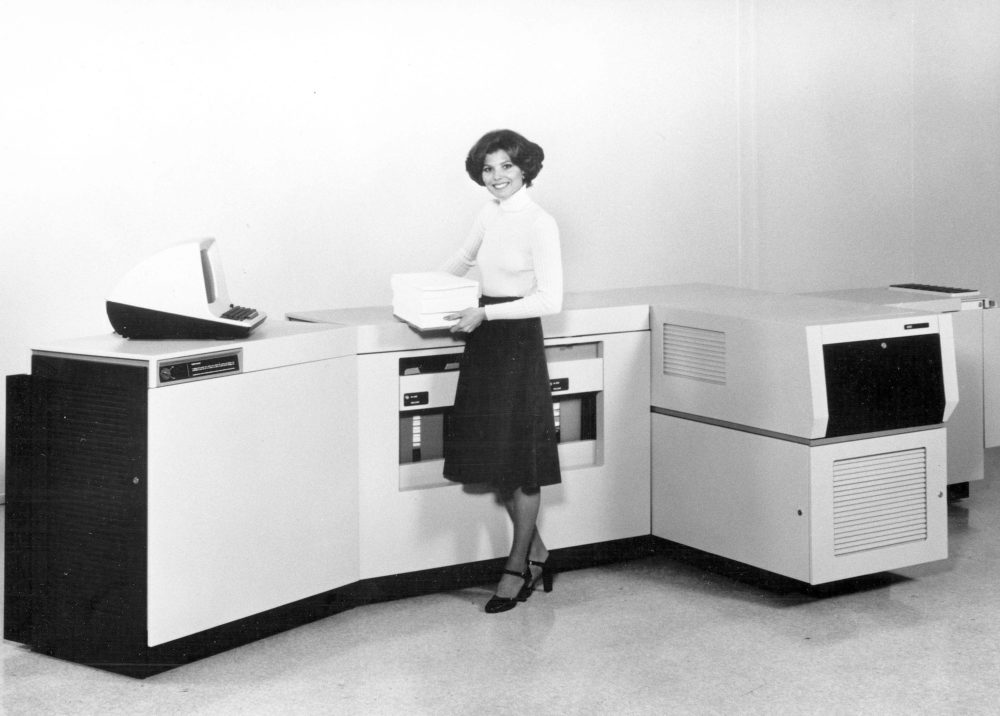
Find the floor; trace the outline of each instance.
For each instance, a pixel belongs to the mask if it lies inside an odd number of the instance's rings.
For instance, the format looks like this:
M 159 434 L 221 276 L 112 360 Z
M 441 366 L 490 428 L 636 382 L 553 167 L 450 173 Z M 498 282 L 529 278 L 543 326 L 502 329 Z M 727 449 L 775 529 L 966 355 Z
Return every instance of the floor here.
M 8 715 L 219 714 L 622 714 L 982 714 L 1000 709 L 1000 452 L 989 451 L 986 481 L 973 484 L 970 498 L 950 505 L 950 559 L 825 588 L 812 588 L 717 560 L 701 561 L 688 552 L 672 553 L 557 575 L 555 589 L 499 616 L 481 612 L 492 585 L 366 606 L 140 681 L 38 655 L 13 642 L 0 643 L 3 713 Z

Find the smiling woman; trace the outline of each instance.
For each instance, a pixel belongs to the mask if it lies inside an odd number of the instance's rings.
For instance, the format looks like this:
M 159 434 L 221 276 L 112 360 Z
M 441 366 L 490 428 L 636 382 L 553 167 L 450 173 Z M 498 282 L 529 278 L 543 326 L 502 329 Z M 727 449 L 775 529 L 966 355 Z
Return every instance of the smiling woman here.
M 540 487 L 561 482 L 548 372 L 544 354 L 541 316 L 560 312 L 562 304 L 562 263 L 558 228 L 553 218 L 531 199 L 526 191 L 541 170 L 544 153 L 540 146 L 509 130 L 498 130 L 484 135 L 467 154 L 466 172 L 495 198 L 478 213 L 468 239 L 442 269 L 461 276 L 478 265 L 484 294 L 479 304 L 445 318 L 456 321 L 451 330 L 467 335 L 454 405 L 445 429 L 445 478 L 462 483 L 487 483 L 497 490 L 513 521 L 514 535 L 510 554 L 495 595 L 486 603 L 486 612 L 507 611 L 528 598 L 539 581 L 547 592 L 551 589 L 552 573 L 547 550 L 536 527 L 541 498 Z
M 544 159 L 544 152 L 539 145 L 510 130 L 496 130 L 485 135 L 473 146 L 466 159 L 465 168 L 471 179 L 479 184 L 488 188 L 498 198 L 502 199 L 511 196 L 522 187 L 520 183 L 504 196 L 497 196 L 491 185 L 501 177 L 496 172 L 503 171 L 502 176 L 509 178 L 513 174 L 527 187 L 531 186 L 533 181 L 541 170 Z
M 483 183 L 493 196 L 500 200 L 508 199 L 525 185 L 524 172 L 513 163 L 508 153 L 503 150 L 498 150 L 486 156 L 482 172 Z

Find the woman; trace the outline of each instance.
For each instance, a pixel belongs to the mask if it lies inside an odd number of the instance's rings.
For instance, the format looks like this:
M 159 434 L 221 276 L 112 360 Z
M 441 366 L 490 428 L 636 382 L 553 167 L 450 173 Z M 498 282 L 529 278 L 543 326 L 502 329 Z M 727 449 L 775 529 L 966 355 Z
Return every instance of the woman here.
M 548 552 L 536 528 L 543 486 L 561 482 L 548 373 L 545 359 L 540 316 L 558 313 L 562 306 L 562 267 L 558 227 L 552 217 L 534 202 L 527 191 L 543 166 L 543 148 L 511 130 L 498 130 L 484 135 L 468 152 L 465 169 L 474 182 L 486 188 L 494 198 L 477 215 L 467 240 L 443 269 L 460 276 L 478 264 L 483 295 L 479 305 L 445 317 L 455 322 L 450 331 L 466 335 L 455 402 L 445 435 L 445 478 L 464 483 L 489 483 L 499 492 L 513 523 L 513 542 L 501 580 L 484 610 L 493 613 L 509 610 L 529 597 L 540 580 L 545 591 L 552 591 L 552 569 L 547 564 Z

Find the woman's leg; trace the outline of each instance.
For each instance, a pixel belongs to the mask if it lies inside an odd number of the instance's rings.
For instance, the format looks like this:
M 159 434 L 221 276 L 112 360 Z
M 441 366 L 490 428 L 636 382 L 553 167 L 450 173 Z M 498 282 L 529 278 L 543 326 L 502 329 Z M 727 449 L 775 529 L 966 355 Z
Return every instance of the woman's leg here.
M 513 523 L 513 541 L 506 568 L 518 572 L 523 571 L 529 559 L 544 561 L 548 554 L 538 532 L 536 525 L 540 504 L 541 489 L 527 492 L 518 487 L 510 496 L 503 500 Z M 524 583 L 522 579 L 504 573 L 497 589 L 497 595 L 503 597 L 512 597 L 517 595 Z
M 528 559 L 540 562 L 544 562 L 548 556 L 548 551 L 537 529 L 537 516 L 539 509 L 536 508 L 532 521 L 535 525 L 527 553 Z M 505 497 L 504 504 L 512 521 L 515 522 L 515 515 L 514 496 L 512 494 Z M 540 489 L 538 495 L 540 499 Z

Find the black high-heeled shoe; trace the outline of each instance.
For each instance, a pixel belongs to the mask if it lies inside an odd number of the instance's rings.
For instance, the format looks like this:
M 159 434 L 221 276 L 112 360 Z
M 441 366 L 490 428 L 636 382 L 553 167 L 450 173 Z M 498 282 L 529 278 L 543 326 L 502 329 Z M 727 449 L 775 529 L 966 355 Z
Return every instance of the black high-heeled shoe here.
M 503 573 L 520 577 L 524 580 L 524 584 L 515 597 L 502 597 L 496 594 L 493 595 L 484 607 L 484 611 L 488 613 L 497 613 L 506 611 L 512 609 L 522 600 L 521 595 L 532 579 L 530 568 L 526 565 L 523 572 L 519 572 L 512 570 L 504 569 Z
M 535 590 L 539 581 L 541 581 L 543 586 L 543 591 L 547 593 L 552 591 L 553 587 L 554 567 L 550 556 L 543 562 L 528 559 L 529 564 L 528 571 L 530 575 L 530 565 L 541 567 L 542 571 L 537 578 L 532 577 L 527 580 L 518 597 L 519 601 L 526 601 Z

